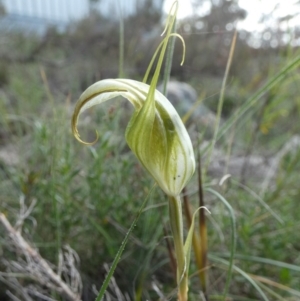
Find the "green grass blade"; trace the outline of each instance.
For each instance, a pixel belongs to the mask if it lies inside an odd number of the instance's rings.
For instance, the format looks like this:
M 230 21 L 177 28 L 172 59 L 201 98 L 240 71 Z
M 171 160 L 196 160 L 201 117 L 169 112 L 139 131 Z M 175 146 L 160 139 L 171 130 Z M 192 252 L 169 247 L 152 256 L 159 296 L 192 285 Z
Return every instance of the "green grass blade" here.
M 286 301 L 286 298 L 282 297 L 276 293 L 271 289 L 267 286 L 261 283 L 259 283 L 257 284 L 272 296 L 278 300 L 282 301 Z
M 265 285 L 260 282 L 258 282 L 258 285 L 262 288 L 272 296 L 278 300 L 282 301 L 286 301 L 287 299 L 284 297 L 282 297 L 273 291 L 274 290 Z M 297 291 L 293 290 L 287 290 L 289 293 L 294 294 L 292 293 L 296 292 L 295 296 L 300 297 L 300 295 Z
M 276 219 L 279 223 L 284 224 L 284 222 L 280 216 L 275 212 L 274 211 L 259 195 L 251 189 L 245 185 L 233 179 L 231 179 L 231 182 L 244 190 L 254 197 L 272 216 Z
M 250 261 L 271 265 L 281 268 L 285 268 L 293 271 L 300 272 L 300 266 L 295 265 L 267 258 L 263 258 L 261 257 L 244 255 L 240 254 L 236 254 L 235 257 L 236 258 L 241 260 Z M 226 253 L 221 254 L 217 253 L 215 255 L 220 257 L 224 257 L 226 258 L 230 256 L 230 254 Z
M 198 207 L 193 214 L 191 223 L 186 240 L 184 244 L 184 250 L 186 258 L 186 271 L 187 275 L 189 271 L 190 257 L 191 249 L 193 236 L 195 225 L 195 219 L 196 215 L 200 209 L 205 209 L 210 213 L 206 207 Z
M 72 204 L 80 214 L 85 216 L 85 217 L 90 223 L 94 228 L 96 230 L 104 237 L 107 242 L 111 243 L 112 241 L 111 237 L 109 235 L 105 229 L 94 219 L 88 214 L 90 213 L 85 211 L 87 210 L 82 206 L 77 203 L 79 202 L 74 201 Z
M 255 281 L 249 276 L 246 272 L 234 265 L 233 264 L 233 269 L 240 274 L 246 279 L 249 281 L 261 296 L 262 297 L 264 301 L 269 301 L 269 300 L 265 294 Z M 231 265 L 230 264 L 230 262 L 229 262 L 211 254 L 209 254 L 208 257 L 213 261 L 218 262 L 227 266 Z
M 240 296 L 234 295 L 228 295 L 229 300 L 247 301 L 260 301 L 259 299 L 255 298 L 256 299 L 241 296 L 239 295 Z M 222 300 L 223 298 L 223 296 L 217 295 L 210 295 L 210 300 Z
M 149 198 L 156 185 L 154 185 L 150 190 L 148 194 L 142 204 L 137 214 L 128 231 L 126 234 L 124 239 L 115 257 L 108 273 L 102 285 L 98 295 L 95 301 L 101 301 L 103 298 L 107 288 L 119 261 L 127 243 L 131 233 L 140 217 Z
M 297 68 L 300 64 L 300 55 L 299 55 L 291 62 L 273 77 L 260 89 L 255 93 L 231 116 L 220 130 L 217 136 L 217 140 L 224 135 L 235 122 L 235 121 L 239 119 L 252 107 L 253 107 L 264 94 L 277 84 L 281 82 L 288 74 L 290 72 Z
M 208 167 L 209 166 L 212 154 L 217 139 L 219 128 L 224 101 L 224 99 L 226 84 L 228 78 L 231 65 L 235 47 L 236 43 L 237 34 L 237 30 L 236 30 L 233 37 L 231 44 L 229 55 L 224 76 L 222 83 L 219 100 L 217 109 L 217 113 L 214 132 L 213 137 L 209 151 L 208 157 L 205 168 L 204 169 L 204 174 L 205 174 Z
M 233 265 L 233 261 L 236 248 L 236 241 L 237 237 L 236 230 L 236 224 L 235 215 L 233 209 L 226 199 L 216 191 L 210 188 L 206 188 L 206 190 L 218 197 L 224 204 L 227 208 L 230 214 L 231 222 L 231 235 L 230 254 L 229 263 L 228 274 L 226 280 L 225 288 L 224 290 L 223 299 L 226 300 L 227 293 L 228 293 L 231 280 L 232 276 Z

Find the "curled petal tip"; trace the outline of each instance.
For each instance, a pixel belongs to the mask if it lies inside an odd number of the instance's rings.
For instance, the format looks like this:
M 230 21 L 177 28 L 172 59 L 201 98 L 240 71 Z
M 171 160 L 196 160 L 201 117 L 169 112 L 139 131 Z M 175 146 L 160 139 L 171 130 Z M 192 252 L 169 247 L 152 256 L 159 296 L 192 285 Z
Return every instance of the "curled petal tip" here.
M 85 141 L 81 139 L 79 134 L 77 130 L 75 131 L 78 133 L 74 133 L 74 137 L 81 143 L 88 146 L 94 145 L 98 140 L 99 139 L 99 135 L 97 131 L 95 131 L 96 135 L 96 137 L 94 141 L 90 142 Z
M 85 145 L 93 145 L 97 142 L 99 138 L 99 135 L 96 129 L 95 133 L 96 131 L 96 136 L 95 140 L 91 142 L 87 142 L 81 139 L 77 128 L 78 116 L 78 112 L 74 112 L 72 120 L 72 132 L 75 138 L 81 143 Z

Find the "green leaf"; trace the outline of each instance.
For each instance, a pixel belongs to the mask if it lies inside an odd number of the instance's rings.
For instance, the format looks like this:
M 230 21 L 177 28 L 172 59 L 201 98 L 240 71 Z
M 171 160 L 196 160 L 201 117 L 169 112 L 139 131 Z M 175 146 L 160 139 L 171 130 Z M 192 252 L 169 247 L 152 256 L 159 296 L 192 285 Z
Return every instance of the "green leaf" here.
M 195 219 L 196 215 L 200 209 L 204 209 L 208 211 L 210 214 L 210 211 L 205 207 L 200 206 L 193 214 L 191 224 L 188 233 L 184 246 L 184 251 L 186 259 L 186 272 L 188 275 L 190 261 L 190 257 L 192 241 L 195 224 Z
M 236 227 L 236 222 L 235 215 L 233 209 L 226 199 L 216 191 L 210 188 L 206 188 L 206 190 L 218 197 L 224 204 L 227 208 L 230 214 L 231 226 L 231 232 L 230 253 L 229 264 L 228 273 L 226 278 L 226 282 L 223 296 L 223 300 L 226 300 L 227 293 L 228 293 L 232 276 L 233 266 L 233 262 L 236 249 L 236 242 L 237 238 Z

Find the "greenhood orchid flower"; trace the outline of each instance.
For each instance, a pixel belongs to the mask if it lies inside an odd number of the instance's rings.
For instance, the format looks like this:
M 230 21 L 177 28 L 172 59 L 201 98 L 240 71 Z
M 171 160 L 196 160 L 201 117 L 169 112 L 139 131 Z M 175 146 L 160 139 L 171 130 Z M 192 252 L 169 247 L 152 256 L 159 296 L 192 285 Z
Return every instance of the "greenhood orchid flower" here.
M 77 128 L 77 123 L 79 115 L 87 109 L 93 106 L 104 102 L 117 96 L 122 96 L 130 101 L 134 107 L 135 111 L 127 127 L 125 136 L 129 146 L 136 156 L 166 194 L 170 196 L 175 196 L 179 195 L 181 191 L 193 174 L 195 166 L 194 154 L 191 141 L 186 129 L 177 112 L 172 105 L 163 94 L 156 90 L 152 93 L 149 85 L 137 81 L 126 79 L 105 79 L 94 84 L 87 89 L 81 96 L 75 107 L 72 123 L 73 134 L 79 141 L 83 142 L 80 138 Z
M 135 155 L 161 188 L 169 196 L 169 212 L 177 262 L 178 300 L 183 301 L 188 301 L 188 274 L 191 243 L 191 236 L 194 226 L 190 228 L 188 237 L 184 245 L 180 193 L 195 171 L 195 159 L 191 141 L 186 129 L 176 110 L 166 97 L 156 89 L 157 84 L 168 42 L 171 37 L 178 37 L 185 47 L 184 41 L 180 35 L 172 32 L 175 22 L 179 2 L 175 1 L 171 10 L 175 8 L 174 15 L 170 12 L 165 30 L 166 36 L 158 47 L 147 69 L 143 82 L 126 79 L 107 79 L 97 82 L 89 87 L 80 97 L 76 105 L 72 119 L 72 130 L 75 137 L 81 142 L 87 144 L 94 144 L 85 142 L 81 139 L 77 127 L 78 119 L 81 113 L 91 107 L 119 96 L 126 98 L 134 106 L 134 112 L 127 126 L 125 135 L 127 143 Z M 158 58 L 154 74 L 150 84 L 146 84 L 147 78 L 157 56 Z M 185 52 L 184 47 L 183 56 Z

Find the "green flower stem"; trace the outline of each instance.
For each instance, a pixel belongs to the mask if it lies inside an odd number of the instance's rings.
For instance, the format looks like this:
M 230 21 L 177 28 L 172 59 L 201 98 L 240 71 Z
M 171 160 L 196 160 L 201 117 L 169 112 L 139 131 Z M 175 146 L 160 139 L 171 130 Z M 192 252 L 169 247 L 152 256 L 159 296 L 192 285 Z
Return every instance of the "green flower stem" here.
M 187 266 L 186 263 L 186 259 L 184 249 L 183 230 L 182 211 L 180 198 L 179 196 L 173 197 L 175 196 L 169 196 L 169 209 L 170 223 L 173 236 L 174 243 L 177 263 L 177 274 L 178 296 L 179 301 L 187 301 L 188 285 L 188 276 L 186 270 Z

